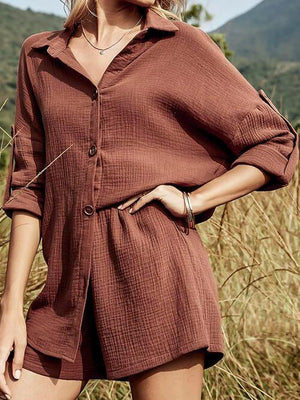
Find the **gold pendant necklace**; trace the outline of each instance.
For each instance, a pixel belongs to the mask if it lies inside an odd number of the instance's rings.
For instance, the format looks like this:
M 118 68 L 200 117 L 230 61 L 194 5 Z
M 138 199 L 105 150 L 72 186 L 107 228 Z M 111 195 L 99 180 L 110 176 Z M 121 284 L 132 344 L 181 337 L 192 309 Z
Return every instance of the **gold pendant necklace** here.
M 112 47 L 121 41 L 122 38 L 137 26 L 143 17 L 145 15 L 142 15 L 134 26 L 133 28 L 132 28 L 128 31 L 124 33 L 118 41 L 109 46 L 105 48 L 99 48 L 92 43 L 87 37 L 83 27 L 82 20 L 80 20 L 80 24 L 81 24 L 83 34 L 88 43 L 94 48 L 97 49 L 100 55 L 103 55 L 105 51 Z

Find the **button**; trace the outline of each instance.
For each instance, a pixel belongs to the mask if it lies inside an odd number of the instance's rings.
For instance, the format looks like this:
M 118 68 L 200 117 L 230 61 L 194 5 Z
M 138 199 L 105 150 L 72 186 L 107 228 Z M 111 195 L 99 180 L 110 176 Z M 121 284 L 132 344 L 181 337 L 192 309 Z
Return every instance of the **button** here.
M 92 145 L 89 150 L 89 154 L 90 156 L 94 156 L 97 152 L 97 147 L 96 145 Z
M 86 205 L 83 209 L 84 214 L 88 215 L 89 216 L 93 215 L 94 211 L 94 207 L 91 205 Z
M 92 99 L 93 97 L 93 100 L 97 99 L 98 95 L 98 91 L 96 88 L 93 92 Z

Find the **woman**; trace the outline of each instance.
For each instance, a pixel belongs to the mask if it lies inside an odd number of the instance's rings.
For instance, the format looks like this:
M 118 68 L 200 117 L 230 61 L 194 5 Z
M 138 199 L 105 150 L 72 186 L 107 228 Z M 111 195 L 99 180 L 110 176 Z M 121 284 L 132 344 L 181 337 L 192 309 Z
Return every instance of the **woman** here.
M 90 378 L 129 380 L 134 399 L 199 399 L 204 369 L 215 365 L 224 355 L 217 288 L 206 251 L 194 224 L 209 219 L 217 206 L 257 190 L 273 190 L 287 185 L 292 178 L 298 158 L 298 136 L 288 120 L 282 116 L 263 90 L 256 91 L 229 61 L 206 33 L 172 16 L 167 8 L 181 3 L 149 0 L 113 0 L 91 1 L 79 0 L 70 2 L 71 10 L 64 29 L 31 35 L 22 44 L 19 65 L 12 155 L 2 210 L 13 219 L 5 288 L 1 301 L 1 365 L 0 390 L 16 399 L 75 399 Z M 23 316 L 23 295 L 31 265 L 41 237 L 48 274 L 45 286 L 30 306 L 25 323 Z

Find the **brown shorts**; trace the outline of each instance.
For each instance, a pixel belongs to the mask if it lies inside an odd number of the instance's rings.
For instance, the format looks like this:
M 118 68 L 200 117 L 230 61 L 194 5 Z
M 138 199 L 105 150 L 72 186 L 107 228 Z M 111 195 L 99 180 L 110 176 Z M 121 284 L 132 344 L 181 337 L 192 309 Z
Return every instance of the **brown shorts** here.
M 37 350 L 28 343 L 25 352 L 23 367 L 29 370 L 46 376 L 64 379 L 80 380 L 89 379 L 106 379 L 106 372 L 101 350 L 97 334 L 93 312 L 93 307 L 91 285 L 89 285 L 87 300 L 81 329 L 80 343 L 76 358 L 74 363 L 62 359 L 47 355 Z
M 199 234 L 192 228 L 187 236 L 183 230 L 182 220 L 174 218 L 160 202 L 152 202 L 131 216 L 128 211 L 120 211 L 115 207 L 98 210 L 97 215 L 88 292 L 81 328 L 80 344 L 74 363 L 46 353 L 35 344 L 34 321 L 28 321 L 31 342 L 26 349 L 24 367 L 35 372 L 52 377 L 77 380 L 88 379 L 127 380 L 128 377 L 164 364 L 192 351 L 205 351 L 204 369 L 211 367 L 223 358 L 223 343 L 217 287 L 207 254 Z M 45 347 L 47 351 L 47 320 L 44 324 Z

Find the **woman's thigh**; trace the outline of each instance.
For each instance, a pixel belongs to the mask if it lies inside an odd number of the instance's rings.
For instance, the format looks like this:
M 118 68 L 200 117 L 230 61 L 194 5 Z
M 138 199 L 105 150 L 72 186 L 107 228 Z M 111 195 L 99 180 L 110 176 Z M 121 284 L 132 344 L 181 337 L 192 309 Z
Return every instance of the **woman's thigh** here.
M 176 359 L 162 365 L 140 373 L 128 378 L 130 383 L 133 400 L 151 400 L 155 399 L 166 400 L 172 399 L 173 400 L 200 400 L 202 387 L 204 359 L 204 352 L 198 350 L 186 354 Z
M 5 377 L 6 381 L 12 392 L 12 400 L 41 400 L 39 399 L 48 400 L 75 400 L 78 396 L 88 381 L 58 379 L 38 374 L 25 368 L 22 368 L 22 374 L 19 380 L 14 379 L 12 372 L 11 363 L 9 360 L 6 364 Z M 2 392 L 1 397 L 2 399 Z

